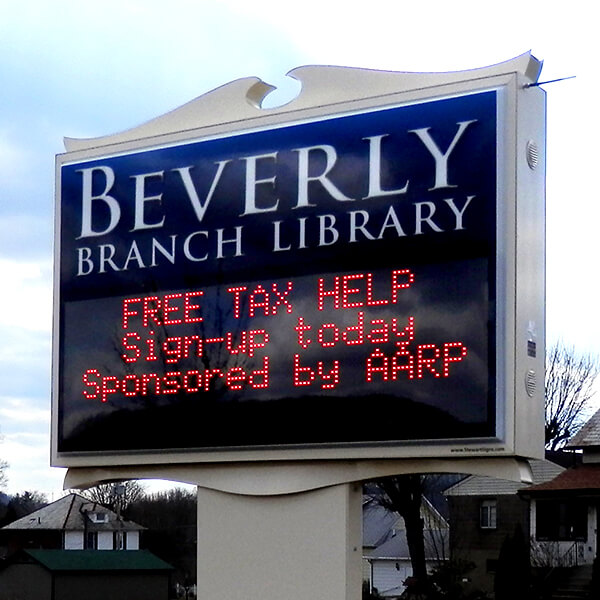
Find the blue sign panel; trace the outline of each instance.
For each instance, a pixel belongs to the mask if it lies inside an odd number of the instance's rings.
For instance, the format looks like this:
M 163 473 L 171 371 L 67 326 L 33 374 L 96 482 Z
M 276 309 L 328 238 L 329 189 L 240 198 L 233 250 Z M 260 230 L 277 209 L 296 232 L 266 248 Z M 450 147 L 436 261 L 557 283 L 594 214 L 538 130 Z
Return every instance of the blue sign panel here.
M 313 120 L 62 165 L 60 187 L 60 269 L 58 453 L 65 453 L 388 444 L 491 438 L 496 434 L 495 364 L 496 328 L 497 90 Z

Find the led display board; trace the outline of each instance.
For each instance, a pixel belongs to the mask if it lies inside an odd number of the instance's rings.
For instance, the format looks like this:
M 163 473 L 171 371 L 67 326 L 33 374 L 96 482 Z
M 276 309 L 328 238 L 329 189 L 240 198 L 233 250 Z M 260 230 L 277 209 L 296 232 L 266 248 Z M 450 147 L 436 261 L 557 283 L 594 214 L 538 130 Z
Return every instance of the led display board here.
M 515 236 L 515 185 L 508 175 L 510 168 L 515 86 L 505 79 L 470 90 L 387 102 L 274 122 L 245 124 L 224 132 L 197 132 L 182 140 L 144 139 L 130 147 L 116 145 L 62 155 L 57 158 L 57 307 L 55 327 L 53 462 L 58 465 L 105 464 L 128 455 L 129 460 L 255 460 L 269 457 L 407 456 L 456 452 L 518 453 L 514 437 L 514 382 L 506 384 L 513 350 L 517 256 L 506 236 Z M 527 355 L 538 366 L 543 317 L 536 313 L 528 318 Z

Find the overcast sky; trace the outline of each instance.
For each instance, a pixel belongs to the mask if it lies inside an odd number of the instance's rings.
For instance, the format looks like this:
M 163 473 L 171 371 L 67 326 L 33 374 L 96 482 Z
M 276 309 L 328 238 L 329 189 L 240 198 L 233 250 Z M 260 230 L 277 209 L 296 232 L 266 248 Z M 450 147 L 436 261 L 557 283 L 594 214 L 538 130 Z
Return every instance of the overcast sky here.
M 577 76 L 570 80 L 544 86 L 548 93 L 547 212 L 547 329 L 550 342 L 560 338 L 582 350 L 600 353 L 600 325 L 596 315 L 599 206 L 595 141 L 598 136 L 597 99 L 597 34 L 589 3 L 552 4 L 545 2 L 401 2 L 335 2 L 304 0 L 300 3 L 266 1 L 107 0 L 100 2 L 25 0 L 1 3 L 0 19 L 0 341 L 0 457 L 10 462 L 8 492 L 34 489 L 50 493 L 61 488 L 63 471 L 49 468 L 49 451 L 54 155 L 63 151 L 62 137 L 96 137 L 124 130 L 164 113 L 220 85 L 241 77 L 256 76 L 281 88 L 281 95 L 274 94 L 271 103 L 288 98 L 298 87 L 284 75 L 294 67 L 313 63 L 405 71 L 448 71 L 474 68 L 501 62 L 530 50 L 544 63 L 541 80 Z

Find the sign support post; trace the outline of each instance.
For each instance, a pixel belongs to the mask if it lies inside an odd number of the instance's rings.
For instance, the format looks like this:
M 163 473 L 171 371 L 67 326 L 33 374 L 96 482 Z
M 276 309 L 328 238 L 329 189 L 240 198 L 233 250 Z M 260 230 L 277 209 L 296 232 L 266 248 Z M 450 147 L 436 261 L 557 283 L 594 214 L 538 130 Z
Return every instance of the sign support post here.
M 198 487 L 198 538 L 197 585 L 199 598 L 238 600 L 281 600 L 303 600 L 307 598 L 335 600 L 356 600 L 360 599 L 362 550 L 361 517 L 362 488 L 360 484 L 343 484 L 295 494 L 271 496 L 242 496 Z

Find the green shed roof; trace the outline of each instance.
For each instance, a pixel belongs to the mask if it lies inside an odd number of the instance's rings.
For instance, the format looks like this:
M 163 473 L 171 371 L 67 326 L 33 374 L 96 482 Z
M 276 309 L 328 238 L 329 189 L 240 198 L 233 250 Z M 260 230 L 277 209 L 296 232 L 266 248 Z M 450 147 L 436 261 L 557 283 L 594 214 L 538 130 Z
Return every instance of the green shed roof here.
M 101 550 L 25 550 L 24 553 L 32 558 L 50 571 L 131 571 L 172 570 L 173 567 L 147 550 L 125 550 L 121 551 Z

